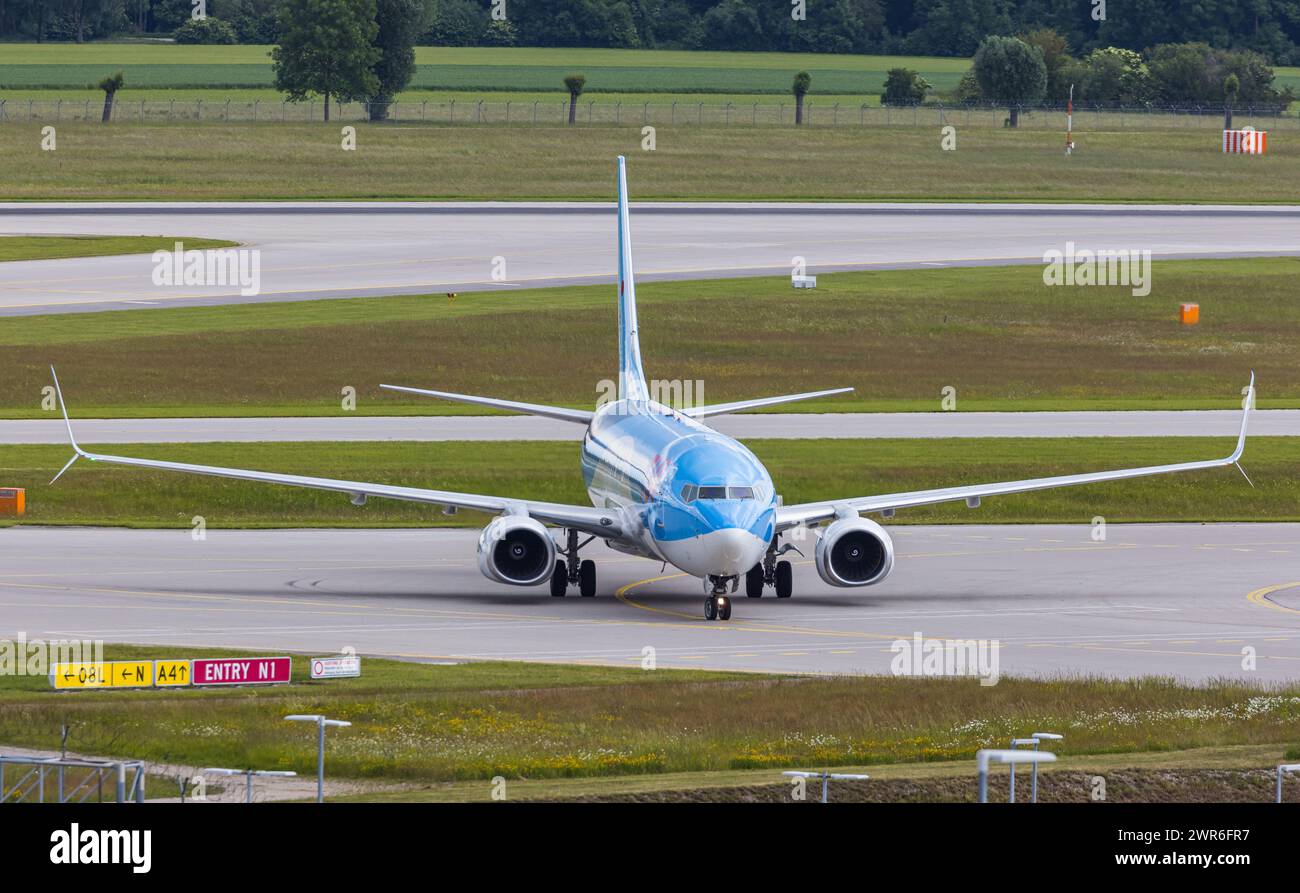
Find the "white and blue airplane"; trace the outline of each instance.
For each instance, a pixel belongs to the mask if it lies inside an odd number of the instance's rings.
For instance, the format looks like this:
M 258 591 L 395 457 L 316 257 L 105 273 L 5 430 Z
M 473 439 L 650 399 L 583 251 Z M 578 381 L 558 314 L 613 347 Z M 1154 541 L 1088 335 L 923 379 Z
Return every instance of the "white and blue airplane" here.
M 846 392 L 845 388 L 678 409 L 653 400 L 643 372 L 639 343 L 624 158 L 617 158 L 619 359 L 617 399 L 588 411 L 407 387 L 380 387 L 568 421 L 586 427 L 580 462 L 592 507 L 90 453 L 77 445 L 55 374 L 54 383 L 74 453 L 55 481 L 79 458 L 100 462 L 342 492 L 359 506 L 372 496 L 496 514 L 479 537 L 477 555 L 481 573 L 498 583 L 526 586 L 548 583 L 552 596 L 561 597 L 574 585 L 585 598 L 597 594 L 595 563 L 579 559 L 579 550 L 598 538 L 617 551 L 662 561 L 705 581 L 705 618 L 727 620 L 742 576 L 748 598 L 761 597 L 769 586 L 780 599 L 792 595 L 792 566 L 779 556 L 798 548 L 780 540 L 797 529 L 822 527 L 814 549 L 815 568 L 827 585 L 858 588 L 880 583 L 892 572 L 896 553 L 889 533 L 867 513 L 890 518 L 900 509 L 960 500 L 975 508 L 984 497 L 1236 465 L 1244 449 L 1247 421 L 1254 394 L 1254 374 L 1245 396 L 1240 433 L 1235 450 L 1227 458 L 1109 471 L 783 505 L 768 470 L 748 448 L 702 423 L 708 417 Z M 561 545 L 547 525 L 563 530 Z

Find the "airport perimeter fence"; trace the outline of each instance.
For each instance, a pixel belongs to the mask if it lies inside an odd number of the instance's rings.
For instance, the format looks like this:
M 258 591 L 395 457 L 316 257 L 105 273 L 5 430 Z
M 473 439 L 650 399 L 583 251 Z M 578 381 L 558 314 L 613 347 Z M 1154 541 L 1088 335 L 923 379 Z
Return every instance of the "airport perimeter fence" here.
M 574 122 L 580 126 L 616 126 L 785 127 L 794 125 L 795 106 L 792 100 L 745 103 L 697 101 L 631 102 L 603 99 L 578 101 Z M 1008 126 L 1009 112 L 1006 106 L 929 104 L 904 107 L 807 100 L 804 106 L 805 127 L 956 127 L 1001 128 Z M 117 99 L 110 119 L 116 123 L 210 122 L 323 123 L 325 106 L 319 101 L 302 102 L 247 100 L 208 101 L 138 100 Z M 398 101 L 386 104 L 386 120 L 405 124 L 555 126 L 568 123 L 569 101 L 482 100 Z M 1221 130 L 1224 112 L 1221 106 L 1185 105 L 1110 106 L 1075 104 L 1074 130 Z M 100 122 L 102 115 L 102 99 L 66 100 L 0 99 L 0 123 Z M 1251 126 L 1261 130 L 1300 130 L 1300 117 L 1281 105 L 1262 108 L 1245 107 L 1234 111 L 1234 127 Z M 1067 110 L 1058 104 L 1020 107 L 1019 129 L 1064 131 Z M 351 102 L 331 105 L 330 123 L 346 124 L 370 121 L 371 103 Z

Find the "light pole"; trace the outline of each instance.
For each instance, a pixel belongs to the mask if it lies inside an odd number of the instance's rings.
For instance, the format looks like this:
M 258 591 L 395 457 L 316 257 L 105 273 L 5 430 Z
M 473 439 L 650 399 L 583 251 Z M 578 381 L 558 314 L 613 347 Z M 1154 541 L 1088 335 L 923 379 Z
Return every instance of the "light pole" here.
M 1033 746 L 1036 751 L 1039 743 L 1036 738 L 1013 738 L 1010 742 L 1010 748 L 1014 750 L 1022 746 Z M 1010 768 L 1009 791 L 1009 803 L 1015 803 L 1015 765 L 1013 761 Z
M 1063 740 L 1063 735 L 1047 732 L 1035 732 L 1031 734 L 1031 738 L 1041 741 L 1054 741 Z M 1038 773 L 1037 762 L 1033 766 L 1032 791 L 1031 802 L 1037 803 L 1038 781 Z M 1039 750 L 1036 744 L 1035 750 Z
M 867 780 L 870 776 L 858 774 L 839 774 L 826 772 L 792 771 L 784 771 L 783 776 L 789 777 L 818 778 L 822 779 L 822 803 L 828 803 L 828 787 L 830 779 L 843 780 Z
M 1034 751 L 986 749 L 977 751 L 977 767 L 979 787 L 979 803 L 987 803 L 987 788 L 988 766 L 991 761 L 1013 765 L 1019 763 L 1053 762 L 1057 759 L 1054 754 Z
M 250 769 L 241 770 L 222 768 L 204 768 L 200 773 L 228 776 L 246 775 L 247 779 L 246 784 L 246 803 L 252 804 L 253 800 L 253 776 L 274 777 L 296 777 L 297 773 L 292 771 L 257 770 Z
M 327 726 L 338 727 L 348 727 L 352 724 L 347 721 L 331 720 L 322 715 L 300 715 L 296 714 L 284 717 L 285 721 L 293 721 L 316 722 L 318 734 L 318 765 L 317 778 L 318 784 L 317 803 L 324 803 L 324 792 L 325 730 Z
M 1282 803 L 1282 786 L 1284 774 L 1300 773 L 1300 764 L 1282 764 L 1277 767 L 1276 794 L 1275 802 Z

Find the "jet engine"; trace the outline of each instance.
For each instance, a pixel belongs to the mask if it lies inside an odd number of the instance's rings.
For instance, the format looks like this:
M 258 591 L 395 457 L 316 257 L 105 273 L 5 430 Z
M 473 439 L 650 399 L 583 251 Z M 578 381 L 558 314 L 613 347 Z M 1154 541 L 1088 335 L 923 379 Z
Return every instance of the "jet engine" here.
M 495 519 L 483 529 L 478 543 L 477 554 L 479 568 L 486 577 L 497 582 L 522 586 L 539 584 L 550 578 L 556 561 L 556 546 L 545 526 L 531 517 L 515 515 L 505 515 Z
M 885 579 L 892 570 L 894 559 L 894 550 L 892 540 L 884 528 L 875 522 L 862 517 L 851 517 L 837 520 L 827 527 L 818 540 L 815 551 L 815 563 L 819 574 L 826 583 L 839 587 L 856 587 L 872 585 Z

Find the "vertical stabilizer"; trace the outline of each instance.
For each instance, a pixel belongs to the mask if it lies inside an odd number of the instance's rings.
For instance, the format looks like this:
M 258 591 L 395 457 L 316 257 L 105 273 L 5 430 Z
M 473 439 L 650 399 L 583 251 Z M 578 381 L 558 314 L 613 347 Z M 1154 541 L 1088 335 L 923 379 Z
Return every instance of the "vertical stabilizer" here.
M 649 395 L 642 368 L 637 321 L 635 291 L 631 249 L 625 163 L 625 158 L 619 155 L 617 162 L 618 196 L 618 222 L 619 264 L 618 268 L 620 353 L 619 358 L 619 396 L 624 399 L 646 399 Z

